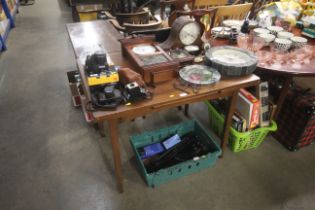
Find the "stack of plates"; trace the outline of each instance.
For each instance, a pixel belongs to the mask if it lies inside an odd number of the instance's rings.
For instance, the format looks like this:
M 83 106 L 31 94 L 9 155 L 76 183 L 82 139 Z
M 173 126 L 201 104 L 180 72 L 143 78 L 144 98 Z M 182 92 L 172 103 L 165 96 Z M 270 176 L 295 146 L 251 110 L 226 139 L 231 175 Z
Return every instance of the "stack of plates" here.
M 231 32 L 231 28 L 227 27 L 214 27 L 213 29 L 212 27 L 211 34 L 218 37 L 225 38 L 229 37 L 229 36 Z
M 227 19 L 229 20 L 225 20 L 222 22 L 223 26 L 228 27 L 238 26 L 242 26 L 243 25 L 243 21 L 241 20 Z
M 228 19 L 226 20 L 225 20 L 222 22 L 223 26 L 230 27 L 236 26 L 237 27 L 241 27 L 243 25 L 244 21 L 244 20 Z M 249 26 L 250 28 L 254 28 L 257 27 L 258 23 L 257 21 L 253 20 L 249 20 Z
M 245 75 L 253 73 L 257 66 L 258 60 L 254 53 L 250 51 L 243 49 L 235 47 L 227 46 L 221 46 L 219 47 L 213 47 L 206 51 L 205 56 L 205 63 L 210 66 L 218 70 L 222 75 L 229 76 L 238 76 Z

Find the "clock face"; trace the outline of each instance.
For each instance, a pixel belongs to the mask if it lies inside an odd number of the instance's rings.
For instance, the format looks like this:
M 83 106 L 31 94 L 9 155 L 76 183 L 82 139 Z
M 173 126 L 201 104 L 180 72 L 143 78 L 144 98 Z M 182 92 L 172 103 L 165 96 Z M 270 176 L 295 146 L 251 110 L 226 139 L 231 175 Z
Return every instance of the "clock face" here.
M 200 36 L 200 26 L 195 22 L 191 22 L 182 27 L 182 28 L 179 33 L 179 38 L 182 44 L 185 45 L 190 45 L 194 43 Z
M 132 51 L 137 54 L 139 55 L 143 55 L 152 54 L 156 52 L 156 48 L 151 45 L 146 45 L 147 44 L 143 45 L 139 45 L 132 48 Z

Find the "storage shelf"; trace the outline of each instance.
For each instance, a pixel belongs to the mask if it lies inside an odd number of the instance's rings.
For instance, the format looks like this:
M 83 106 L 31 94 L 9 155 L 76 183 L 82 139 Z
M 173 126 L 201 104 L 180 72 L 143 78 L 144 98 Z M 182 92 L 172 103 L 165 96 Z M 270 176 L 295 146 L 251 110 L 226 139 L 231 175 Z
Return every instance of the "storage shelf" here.
M 1 36 L 4 42 L 6 42 L 6 40 L 8 36 L 10 29 L 10 21 L 7 19 L 2 21 L 2 25 L 4 25 L 4 31 L 5 32 L 1 33 Z
M 18 11 L 18 5 L 19 4 L 15 5 L 13 11 L 12 9 L 11 15 L 14 21 L 15 21 L 15 18 Z
M 10 14 L 11 16 L 11 23 L 10 21 L 11 27 L 15 27 L 15 18 L 18 12 L 19 4 L 19 0 L 16 0 L 16 5 L 15 3 L 14 8 Z
M 4 47 L 2 38 L 0 36 L 0 52 L 5 49 L 2 48 Z
M 0 50 L 6 50 L 6 48 L 5 43 L 8 37 L 9 32 L 11 28 L 15 27 L 15 19 L 16 15 L 18 12 L 19 4 L 19 0 L 16 1 L 16 3 L 11 11 L 10 10 L 8 6 L 8 2 L 5 0 L 0 0 L 4 12 L 7 18 L 6 20 L 3 20 L 1 24 L 4 26 L 4 32 L 1 33 L 3 34 L 0 34 L 2 40 L 2 44 L 1 45 Z
M 5 42 L 6 42 L 10 29 L 10 22 L 7 18 L 6 20 L 1 21 L 1 25 L 4 26 L 4 31 L 0 34 L 2 43 L 2 45 L 0 49 L 2 51 L 6 50 Z
M 19 0 L 16 1 L 16 4 L 15 4 L 13 9 L 11 11 L 8 6 L 8 2 L 5 0 L 0 0 L 2 4 L 3 9 L 7 17 L 10 21 L 10 24 L 11 28 L 15 27 L 15 17 L 18 11 L 19 4 Z

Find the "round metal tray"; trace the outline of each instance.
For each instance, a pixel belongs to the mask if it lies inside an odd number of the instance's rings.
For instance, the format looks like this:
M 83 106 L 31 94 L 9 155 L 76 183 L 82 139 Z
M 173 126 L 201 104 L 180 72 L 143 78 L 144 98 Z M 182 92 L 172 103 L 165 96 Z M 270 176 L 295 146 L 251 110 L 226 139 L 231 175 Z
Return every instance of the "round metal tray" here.
M 218 47 L 211 48 L 205 52 L 205 64 L 211 66 L 219 71 L 222 75 L 229 76 L 238 76 L 245 75 L 253 73 L 257 66 L 258 60 L 254 53 L 250 51 L 243 49 L 235 47 L 227 46 L 222 46 Z
M 208 85 L 217 82 L 221 77 L 220 73 L 216 70 L 208 66 L 203 65 L 199 65 L 195 64 L 197 65 L 189 65 L 184 67 L 179 70 L 179 75 L 182 80 L 188 83 L 196 85 Z

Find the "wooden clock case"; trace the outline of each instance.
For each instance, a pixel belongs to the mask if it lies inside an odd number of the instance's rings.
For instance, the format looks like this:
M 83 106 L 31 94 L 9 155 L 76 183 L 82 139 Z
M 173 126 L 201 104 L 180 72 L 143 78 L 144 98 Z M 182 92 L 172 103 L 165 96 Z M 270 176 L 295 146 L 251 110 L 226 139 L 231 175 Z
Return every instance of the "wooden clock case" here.
M 180 48 L 184 47 L 183 43 L 181 43 L 179 36 L 179 34 L 183 27 L 188 24 L 192 22 L 194 22 L 198 24 L 200 29 L 200 34 L 198 38 L 190 45 L 197 45 L 201 47 L 203 43 L 202 36 L 203 38 L 204 34 L 206 28 L 204 24 L 201 19 L 202 17 L 206 15 L 212 20 L 215 15 L 217 10 L 215 9 L 197 9 L 199 10 L 185 11 L 176 11 L 171 15 L 174 17 L 171 17 L 169 23 L 172 27 L 170 34 L 166 41 L 160 44 L 160 45 L 163 49 L 167 49 L 179 47 Z M 212 28 L 213 24 L 213 21 L 211 21 L 211 25 L 206 27 L 208 27 Z
M 153 86 L 157 83 L 166 81 L 170 80 L 178 75 L 178 71 L 180 67 L 180 64 L 178 60 L 175 60 L 166 52 L 155 42 L 155 36 L 145 35 L 147 36 L 127 37 L 120 40 L 122 49 L 123 56 L 127 58 L 134 67 L 134 70 L 141 74 L 143 78 L 146 83 Z M 137 46 L 143 45 L 148 45 L 153 46 L 157 51 L 151 54 L 141 55 L 133 52 L 133 48 Z M 146 64 L 144 60 L 147 57 L 155 58 L 158 57 L 163 58 L 165 61 L 150 64 Z

